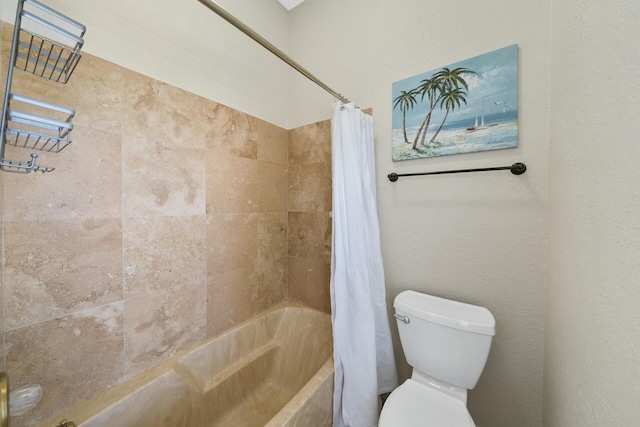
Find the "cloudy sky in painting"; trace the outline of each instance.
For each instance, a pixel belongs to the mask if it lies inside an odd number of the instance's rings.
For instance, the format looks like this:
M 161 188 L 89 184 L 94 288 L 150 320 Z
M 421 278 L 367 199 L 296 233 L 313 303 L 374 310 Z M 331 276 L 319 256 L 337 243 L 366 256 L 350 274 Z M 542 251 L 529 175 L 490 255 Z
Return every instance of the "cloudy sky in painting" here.
M 489 115 L 497 113 L 507 113 L 517 110 L 517 64 L 518 49 L 516 44 L 501 49 L 451 64 L 393 83 L 392 88 L 392 102 L 404 91 L 409 91 L 419 86 L 422 80 L 430 77 L 445 67 L 452 69 L 462 67 L 475 71 L 476 75 L 466 74 L 465 79 L 468 85 L 467 100 L 466 106 L 463 102 L 460 108 L 449 115 L 447 122 L 460 120 L 482 114 Z M 407 127 L 419 126 L 428 111 L 428 100 L 426 96 L 422 104 L 419 94 L 416 98 L 417 104 L 412 110 L 407 111 Z M 393 112 L 393 129 L 402 128 L 402 113 L 397 107 Z M 444 117 L 445 111 L 436 108 L 432 115 L 432 123 L 441 121 Z

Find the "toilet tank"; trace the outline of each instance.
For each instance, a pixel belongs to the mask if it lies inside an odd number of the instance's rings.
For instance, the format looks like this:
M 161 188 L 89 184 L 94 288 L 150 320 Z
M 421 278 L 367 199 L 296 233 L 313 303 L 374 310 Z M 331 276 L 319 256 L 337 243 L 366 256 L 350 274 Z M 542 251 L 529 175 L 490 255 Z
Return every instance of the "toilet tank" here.
M 408 363 L 419 372 L 449 384 L 467 389 L 474 388 L 484 368 L 489 352 L 492 339 L 495 334 L 495 319 L 489 310 L 483 307 L 467 304 L 412 291 L 404 291 L 395 298 L 394 305 L 402 347 Z

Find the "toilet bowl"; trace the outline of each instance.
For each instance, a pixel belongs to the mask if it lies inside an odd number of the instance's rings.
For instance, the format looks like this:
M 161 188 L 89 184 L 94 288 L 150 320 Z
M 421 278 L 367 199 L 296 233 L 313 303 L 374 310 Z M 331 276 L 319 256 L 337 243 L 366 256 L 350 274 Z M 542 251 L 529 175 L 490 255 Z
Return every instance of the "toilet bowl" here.
M 384 404 L 380 417 L 379 427 L 476 427 L 474 422 L 466 407 L 467 390 L 474 388 L 485 366 L 492 339 L 495 334 L 495 318 L 486 308 L 411 291 L 404 291 L 395 298 L 394 307 L 403 350 L 409 365 L 413 368 L 411 378 L 394 390 Z
M 408 379 L 391 394 L 385 403 L 380 419 L 379 426 L 384 427 L 476 427 L 464 403 L 460 400 L 410 379 Z

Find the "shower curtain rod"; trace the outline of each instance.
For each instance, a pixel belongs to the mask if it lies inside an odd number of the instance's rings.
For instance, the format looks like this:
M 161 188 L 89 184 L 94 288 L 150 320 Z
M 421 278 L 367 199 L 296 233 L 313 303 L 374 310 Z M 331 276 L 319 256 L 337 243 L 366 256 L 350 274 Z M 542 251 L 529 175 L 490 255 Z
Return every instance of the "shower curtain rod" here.
M 248 26 L 236 18 L 222 7 L 212 0 L 197 0 L 201 3 L 258 43 L 275 55 L 290 66 L 339 100 L 346 104 L 350 102 L 347 98 L 333 90 L 303 67 Z

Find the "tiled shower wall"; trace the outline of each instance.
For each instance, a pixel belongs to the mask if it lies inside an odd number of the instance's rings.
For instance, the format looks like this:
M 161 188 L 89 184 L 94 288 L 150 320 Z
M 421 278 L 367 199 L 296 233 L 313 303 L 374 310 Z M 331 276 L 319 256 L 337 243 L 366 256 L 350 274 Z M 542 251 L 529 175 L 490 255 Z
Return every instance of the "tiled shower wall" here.
M 17 70 L 14 75 L 13 92 L 76 109 L 72 145 L 58 154 L 39 153 L 38 162 L 57 167 L 51 174 L 1 174 L 5 257 L 3 292 L 5 361 L 12 389 L 29 384 L 41 384 L 45 390 L 42 402 L 25 416 L 12 418 L 12 426 L 27 426 L 88 398 L 288 298 L 322 310 L 329 311 L 330 197 L 330 155 L 328 121 L 287 132 L 279 127 L 86 54 L 67 85 L 56 84 Z M 3 25 L 3 65 L 8 63 L 10 26 Z M 8 147 L 7 157 L 26 161 L 30 151 Z
M 289 131 L 289 288 L 289 298 L 326 312 L 330 312 L 329 284 L 330 280 L 331 234 L 331 128 L 330 121 L 324 121 Z

